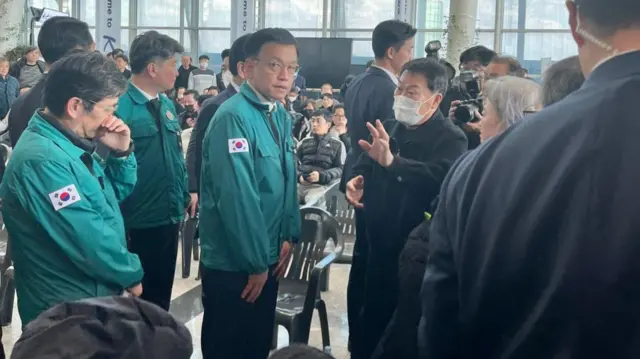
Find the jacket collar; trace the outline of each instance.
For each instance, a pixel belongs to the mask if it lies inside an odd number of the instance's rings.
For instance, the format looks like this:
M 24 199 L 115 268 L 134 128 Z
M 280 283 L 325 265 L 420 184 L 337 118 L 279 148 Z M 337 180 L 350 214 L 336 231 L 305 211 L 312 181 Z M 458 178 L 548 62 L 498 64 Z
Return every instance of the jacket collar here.
M 54 116 L 44 113 L 43 109 L 38 109 L 30 122 L 29 127 L 53 141 L 57 145 L 72 157 L 78 158 L 85 153 L 93 154 L 97 146 L 89 139 L 82 138 L 62 125 Z
M 378 76 L 386 78 L 396 86 L 398 85 L 398 81 L 397 78 L 392 77 L 393 75 L 389 72 L 388 71 L 377 66 L 371 66 L 368 70 L 367 68 L 367 73 Z
M 277 102 L 275 103 L 268 102 L 261 94 L 260 96 L 246 80 L 240 88 L 240 92 L 253 106 L 262 111 L 267 112 L 272 112 L 277 110 L 278 106 Z
M 150 101 L 146 95 L 136 86 L 130 81 L 129 82 L 127 90 L 127 94 L 132 98 L 132 100 L 138 104 L 145 104 Z M 160 97 L 159 93 L 156 98 Z
M 640 51 L 634 51 L 615 56 L 601 63 L 591 74 L 586 81 L 585 85 L 593 85 L 598 86 L 602 83 L 624 78 L 640 74 Z

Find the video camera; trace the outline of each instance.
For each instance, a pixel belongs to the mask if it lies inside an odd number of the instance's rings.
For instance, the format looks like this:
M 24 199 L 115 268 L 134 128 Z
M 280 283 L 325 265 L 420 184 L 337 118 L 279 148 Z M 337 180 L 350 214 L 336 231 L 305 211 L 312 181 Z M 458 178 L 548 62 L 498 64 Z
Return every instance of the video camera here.
M 482 112 L 484 107 L 482 96 L 481 80 L 475 72 L 471 71 L 462 71 L 459 76 L 459 87 L 465 99 L 455 110 L 454 113 L 455 120 L 460 123 L 476 122 L 475 111 Z
M 439 50 L 441 50 L 442 46 L 441 42 L 437 40 L 433 40 L 435 41 L 430 41 L 425 47 L 426 57 L 429 58 L 433 58 L 438 59 L 439 57 Z

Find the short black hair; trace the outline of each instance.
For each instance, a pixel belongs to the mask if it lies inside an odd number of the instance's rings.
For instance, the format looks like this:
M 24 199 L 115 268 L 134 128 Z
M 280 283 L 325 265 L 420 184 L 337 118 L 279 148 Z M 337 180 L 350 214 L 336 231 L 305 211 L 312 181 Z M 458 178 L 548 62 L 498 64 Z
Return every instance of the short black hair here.
M 218 90 L 218 87 L 216 86 L 211 86 L 207 89 L 210 90 Z
M 137 36 L 132 43 L 130 49 L 130 65 L 132 73 L 139 74 L 143 72 L 149 63 L 159 60 L 165 61 L 170 59 L 177 53 L 184 53 L 184 48 L 176 40 L 168 36 L 152 30 Z
M 295 46 L 297 51 L 297 42 L 295 38 L 288 30 L 281 28 L 264 28 L 252 34 L 246 42 L 244 47 L 246 58 L 253 58 L 258 57 L 264 45 L 272 43 L 282 45 L 291 45 Z
M 309 100 L 306 100 L 303 104 L 302 108 L 306 108 L 310 103 L 314 108 L 315 110 L 316 106 L 316 101 L 311 99 L 307 99 Z
M 306 345 L 298 344 L 294 344 L 287 347 L 285 347 L 276 351 L 271 354 L 268 359 L 329 359 L 333 359 L 333 357 L 316 348 L 311 347 Z
M 514 57 L 510 56 L 496 56 L 492 59 L 491 63 L 502 64 L 507 65 L 508 69 L 509 75 L 513 76 L 524 77 L 524 71 L 522 66 L 518 60 Z
M 579 14 L 585 17 L 595 28 L 591 30 L 600 36 L 610 36 L 619 30 L 634 27 L 640 26 L 640 1 L 634 0 L 612 0 L 608 1 L 598 0 L 573 0 L 578 9 Z
M 481 45 L 477 45 L 466 50 L 461 53 L 459 60 L 461 64 L 474 61 L 477 61 L 483 65 L 481 66 L 486 66 L 497 56 L 496 52 L 486 47 Z
M 327 122 L 332 123 L 333 117 L 333 113 L 326 109 L 317 109 L 319 110 L 315 110 L 312 114 L 311 117 L 320 117 L 324 118 Z
M 199 95 L 198 91 L 191 89 L 190 90 L 186 90 L 183 95 L 184 96 L 193 95 L 194 99 L 197 101 L 199 97 Z
M 229 70 L 233 76 L 238 76 L 238 71 L 237 67 L 238 63 L 245 61 L 247 57 L 245 49 L 246 43 L 249 38 L 252 34 L 245 34 L 234 41 L 231 47 L 229 57 Z
M 549 106 L 563 99 L 572 93 L 580 89 L 585 81 L 585 78 L 581 68 L 578 56 L 574 56 L 562 60 L 554 64 L 547 69 L 544 74 L 542 84 L 542 102 L 545 107 Z
M 112 51 L 112 54 L 113 52 L 114 56 L 117 56 L 119 54 L 124 54 L 124 50 L 120 49 L 121 48 L 117 48 Z
M 85 52 L 72 54 L 54 63 L 46 79 L 43 97 L 44 106 L 55 116 L 63 116 L 68 101 L 75 96 L 85 101 L 84 106 L 90 112 L 94 104 L 106 98 L 113 98 L 121 96 L 126 91 L 127 80 L 122 76 L 115 63 L 99 53 L 93 52 Z
M 323 93 L 321 97 L 322 99 L 327 98 L 333 99 L 333 95 L 329 93 Z
M 209 61 L 211 59 L 206 55 L 200 55 L 199 57 L 199 61 L 204 59 L 205 60 Z
M 70 17 L 55 17 L 46 21 L 42 26 L 38 35 L 38 46 L 46 63 L 50 65 L 57 61 L 75 49 L 81 49 L 87 52 L 95 42 L 86 23 L 77 19 Z
M 412 74 L 422 75 L 426 80 L 428 89 L 434 93 L 445 94 L 447 90 L 448 78 L 448 73 L 446 67 L 440 64 L 438 60 L 431 58 L 420 58 L 409 61 L 405 64 L 400 74 L 401 76 L 406 70 Z
M 127 63 L 127 64 L 129 63 L 129 59 L 128 58 L 125 54 L 121 53 L 120 53 L 116 55 L 115 58 L 116 59 L 120 58 L 121 59 Z
M 332 110 L 334 115 L 336 112 L 336 110 L 341 109 L 345 110 L 345 108 L 343 104 L 335 104 Z
M 198 97 L 197 102 L 199 107 L 202 107 L 203 103 L 210 98 L 211 98 L 214 96 L 209 94 L 207 95 L 202 95 Z
M 372 46 L 375 58 L 381 59 L 384 58 L 388 49 L 393 47 L 397 51 L 403 46 L 406 41 L 414 37 L 417 31 L 417 29 L 406 23 L 398 20 L 388 20 L 380 23 L 374 29 L 372 36 Z
M 223 61 L 225 57 L 226 58 L 230 56 L 230 49 L 224 49 L 221 54 L 221 58 Z

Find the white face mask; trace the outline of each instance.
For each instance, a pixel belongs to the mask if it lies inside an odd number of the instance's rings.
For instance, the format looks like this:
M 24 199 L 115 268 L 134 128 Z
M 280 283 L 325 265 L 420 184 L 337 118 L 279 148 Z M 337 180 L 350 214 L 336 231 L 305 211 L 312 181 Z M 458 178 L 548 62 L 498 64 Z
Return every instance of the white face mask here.
M 395 119 L 406 126 L 411 127 L 415 126 L 423 119 L 425 115 L 418 112 L 421 106 L 436 96 L 436 95 L 431 96 L 430 98 L 424 101 L 420 102 L 401 95 L 395 95 L 394 98 L 394 103 L 393 107 L 395 115 Z
M 295 102 L 297 99 L 297 97 L 295 96 L 292 96 L 288 97 L 288 100 L 291 102 Z
M 208 68 L 208 62 L 200 62 L 200 68 L 204 70 Z

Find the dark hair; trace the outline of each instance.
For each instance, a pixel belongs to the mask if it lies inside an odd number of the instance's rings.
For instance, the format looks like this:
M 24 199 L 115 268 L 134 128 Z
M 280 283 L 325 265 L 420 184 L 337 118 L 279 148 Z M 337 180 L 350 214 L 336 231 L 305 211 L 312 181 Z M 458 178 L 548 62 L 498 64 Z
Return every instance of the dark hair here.
M 307 99 L 309 100 L 306 100 L 303 104 L 302 108 L 306 108 L 310 103 L 314 108 L 314 109 L 316 108 L 316 104 L 315 100 Z
M 576 91 L 583 85 L 585 78 L 581 68 L 578 56 L 574 56 L 562 60 L 549 67 L 544 74 L 542 85 L 542 100 L 544 107 L 549 106 L 563 99 L 572 93 Z
M 238 76 L 238 71 L 237 67 L 238 63 L 245 61 L 247 57 L 245 49 L 246 43 L 249 38 L 252 34 L 245 34 L 234 41 L 231 47 L 229 57 L 229 70 L 233 76 Z
M 43 98 L 44 106 L 53 114 L 57 116 L 64 115 L 66 105 L 71 98 L 76 97 L 84 100 L 84 106 L 90 112 L 94 104 L 106 98 L 118 97 L 125 92 L 127 81 L 122 75 L 113 61 L 98 53 L 92 52 L 85 52 L 72 54 L 54 63 L 46 79 Z
M 192 95 L 193 95 L 196 101 L 199 95 L 198 91 L 193 89 L 189 89 L 184 92 L 183 96 Z
M 38 47 L 34 46 L 28 46 L 26 49 L 26 51 L 24 53 L 25 56 L 30 53 L 36 50 L 38 50 Z
M 121 48 L 117 48 L 112 51 L 112 52 L 114 56 L 117 56 L 119 54 L 124 54 L 124 50 L 120 49 Z
M 118 59 L 119 58 L 123 60 L 128 64 L 129 62 L 129 60 L 127 56 L 123 54 L 117 54 L 115 57 L 115 59 Z
M 320 117 L 324 118 L 327 122 L 332 123 L 333 117 L 333 116 L 332 112 L 326 109 L 319 109 L 312 112 L 311 118 L 312 117 Z
M 51 65 L 75 49 L 81 49 L 88 52 L 94 42 L 93 38 L 86 23 L 77 19 L 70 17 L 55 17 L 46 21 L 42 26 L 38 35 L 38 46 L 46 63 Z
M 230 56 L 230 49 L 224 49 L 221 54 L 221 58 L 223 61 L 225 57 L 226 58 Z
M 207 95 L 202 95 L 198 97 L 197 102 L 199 107 L 202 107 L 203 103 L 208 99 L 213 97 L 213 96 L 209 94 Z
M 372 46 L 375 57 L 379 59 L 384 58 L 388 49 L 393 48 L 397 51 L 404 45 L 406 41 L 414 37 L 418 29 L 413 28 L 411 25 L 398 20 L 388 20 L 380 23 L 374 29 L 372 36 Z
M 184 52 L 184 48 L 175 40 L 167 35 L 161 34 L 156 31 L 152 30 L 137 36 L 131 44 L 130 53 L 130 65 L 132 73 L 139 74 L 144 71 L 148 64 L 158 60 L 166 61 L 173 57 L 176 53 L 180 53 Z
M 269 359 L 333 359 L 333 357 L 325 353 L 318 349 L 305 345 L 298 344 L 294 344 L 287 347 L 285 347 L 276 351 L 269 356 Z
M 520 63 L 516 58 L 509 56 L 497 56 L 492 59 L 491 63 L 501 64 L 508 65 L 508 75 L 522 77 L 524 77 L 524 71 Z
M 494 51 L 486 47 L 481 45 L 477 45 L 466 50 L 461 53 L 459 60 L 461 64 L 474 61 L 477 61 L 483 65 L 481 66 L 486 66 L 498 55 Z
M 282 45 L 293 45 L 297 48 L 297 43 L 294 36 L 287 30 L 282 28 L 265 28 L 253 33 L 246 42 L 244 47 L 246 58 L 251 58 L 258 57 L 264 45 L 272 43 Z
M 433 92 L 443 94 L 447 92 L 448 76 L 447 70 L 443 65 L 439 63 L 439 61 L 432 58 L 420 58 L 409 61 L 405 64 L 400 74 L 401 76 L 406 70 L 412 74 L 422 75 L 426 80 L 428 89 Z
M 333 99 L 333 95 L 329 93 L 323 93 L 321 97 L 322 99 L 327 98 Z
M 209 60 L 211 59 L 206 55 L 200 55 L 199 57 L 199 61 L 204 60 L 210 61 Z
M 218 87 L 216 86 L 211 86 L 207 89 L 210 90 L 218 90 Z
M 593 30 L 598 36 L 610 36 L 619 30 L 640 25 L 640 1 L 634 0 L 615 0 L 611 1 L 593 0 L 573 0 L 578 9 L 579 14 L 583 16 L 595 27 Z
M 333 107 L 333 114 L 337 113 L 336 112 L 336 110 L 341 109 L 345 110 L 345 108 L 343 104 L 335 104 Z

